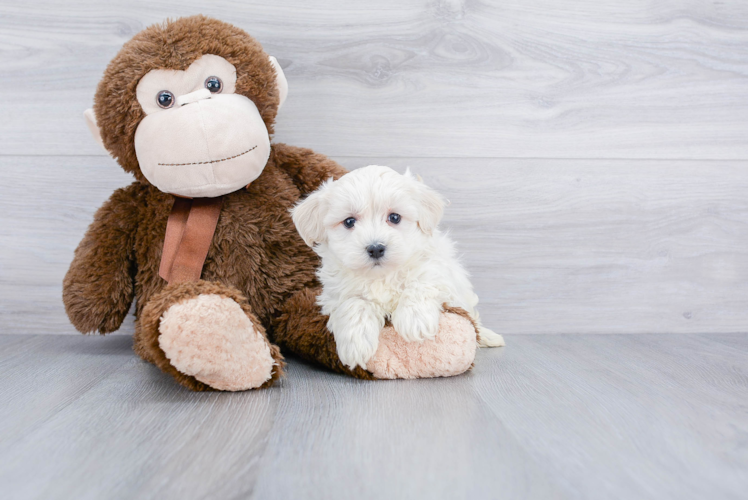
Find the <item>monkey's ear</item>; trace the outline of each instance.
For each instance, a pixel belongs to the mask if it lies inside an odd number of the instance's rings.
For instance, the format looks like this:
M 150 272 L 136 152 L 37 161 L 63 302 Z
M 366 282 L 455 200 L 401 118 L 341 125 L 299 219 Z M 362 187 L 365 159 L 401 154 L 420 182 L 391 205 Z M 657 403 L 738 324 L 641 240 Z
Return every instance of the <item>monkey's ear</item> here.
M 276 72 L 276 83 L 278 87 L 280 98 L 278 109 L 280 109 L 287 97 L 288 93 L 288 83 L 281 67 L 275 57 L 269 55 L 269 58 Z
M 101 135 L 99 127 L 98 127 L 93 109 L 90 108 L 84 111 L 84 115 L 86 123 L 93 137 L 100 146 L 106 151 Z

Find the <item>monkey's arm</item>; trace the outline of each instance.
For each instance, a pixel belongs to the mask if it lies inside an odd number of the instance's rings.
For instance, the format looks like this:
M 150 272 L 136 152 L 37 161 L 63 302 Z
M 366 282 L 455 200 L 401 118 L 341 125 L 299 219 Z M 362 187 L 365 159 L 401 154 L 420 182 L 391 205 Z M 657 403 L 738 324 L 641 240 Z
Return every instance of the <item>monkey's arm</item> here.
M 134 296 L 134 248 L 138 217 L 139 194 L 142 187 L 136 183 L 115 191 L 106 203 L 99 208 L 83 239 L 76 249 L 73 260 L 63 282 L 63 301 L 70 321 L 82 333 L 98 332 L 104 334 L 117 330 L 128 312 Z
M 321 154 L 316 153 L 310 149 L 291 146 L 285 144 L 277 143 L 272 146 L 271 157 L 278 167 L 288 173 L 303 196 L 315 190 L 326 180 L 332 178 L 337 180 L 348 171 L 334 161 Z

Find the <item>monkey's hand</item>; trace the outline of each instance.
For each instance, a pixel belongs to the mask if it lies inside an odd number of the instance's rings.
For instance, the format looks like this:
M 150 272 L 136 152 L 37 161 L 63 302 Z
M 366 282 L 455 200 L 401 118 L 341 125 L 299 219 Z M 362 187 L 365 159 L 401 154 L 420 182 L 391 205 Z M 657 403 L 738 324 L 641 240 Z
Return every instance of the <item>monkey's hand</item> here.
M 137 225 L 139 195 L 144 187 L 135 183 L 127 187 L 115 191 L 110 198 L 97 212 L 83 239 L 77 247 L 73 260 L 63 282 L 63 301 L 70 321 L 82 333 L 98 332 L 103 334 L 117 330 L 128 312 L 134 296 L 133 276 L 135 272 L 134 257 L 135 236 Z

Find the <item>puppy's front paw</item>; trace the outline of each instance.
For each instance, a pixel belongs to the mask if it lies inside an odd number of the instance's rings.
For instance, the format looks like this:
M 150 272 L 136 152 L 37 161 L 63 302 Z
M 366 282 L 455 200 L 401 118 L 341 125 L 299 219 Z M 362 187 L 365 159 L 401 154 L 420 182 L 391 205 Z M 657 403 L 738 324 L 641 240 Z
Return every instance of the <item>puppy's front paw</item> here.
M 373 304 L 362 300 L 354 298 L 347 301 L 331 312 L 327 326 L 332 333 L 335 339 L 338 356 L 342 363 L 351 369 L 358 365 L 365 369 L 367 363 L 377 350 L 379 343 L 379 334 L 384 325 L 384 317 L 378 312 Z
M 339 332 L 333 332 L 335 339 L 338 356 L 343 364 L 352 369 L 358 365 L 365 369 L 368 361 L 372 358 L 378 347 L 379 341 L 379 334 L 381 329 L 378 323 L 366 323 L 357 325 Z
M 420 341 L 426 339 L 433 339 L 437 334 L 439 327 L 439 320 L 441 312 L 441 307 L 436 303 L 426 302 L 418 303 L 400 304 L 394 312 L 391 319 L 394 328 L 406 341 Z

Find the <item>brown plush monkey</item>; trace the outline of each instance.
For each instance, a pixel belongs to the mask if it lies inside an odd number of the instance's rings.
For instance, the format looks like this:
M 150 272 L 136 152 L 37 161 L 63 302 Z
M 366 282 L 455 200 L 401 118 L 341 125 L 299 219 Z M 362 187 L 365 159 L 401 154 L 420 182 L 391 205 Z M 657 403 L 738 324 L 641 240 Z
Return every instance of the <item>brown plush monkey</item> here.
M 192 390 L 241 390 L 269 386 L 282 373 L 283 359 L 276 344 L 293 354 L 358 378 L 388 378 L 460 373 L 469 367 L 432 357 L 428 365 L 448 366 L 435 372 L 401 370 L 409 356 L 424 356 L 424 346 L 402 347 L 397 339 L 388 342 L 386 332 L 372 368 L 349 370 L 337 358 L 334 340 L 315 302 L 318 285 L 314 274 L 319 259 L 300 239 L 288 212 L 296 202 L 330 177 L 337 178 L 346 171 L 334 162 L 310 150 L 270 143 L 275 116 L 288 91 L 281 68 L 250 35 L 231 25 L 199 15 L 149 27 L 130 40 L 108 66 L 96 92 L 94 108 L 85 113 L 90 129 L 98 140 L 137 181 L 115 192 L 98 211 L 78 249 L 64 281 L 63 299 L 70 321 L 82 332 L 108 333 L 118 329 L 134 298 L 136 302 L 135 352 Z M 453 342 L 455 347 L 475 348 L 474 337 Z

